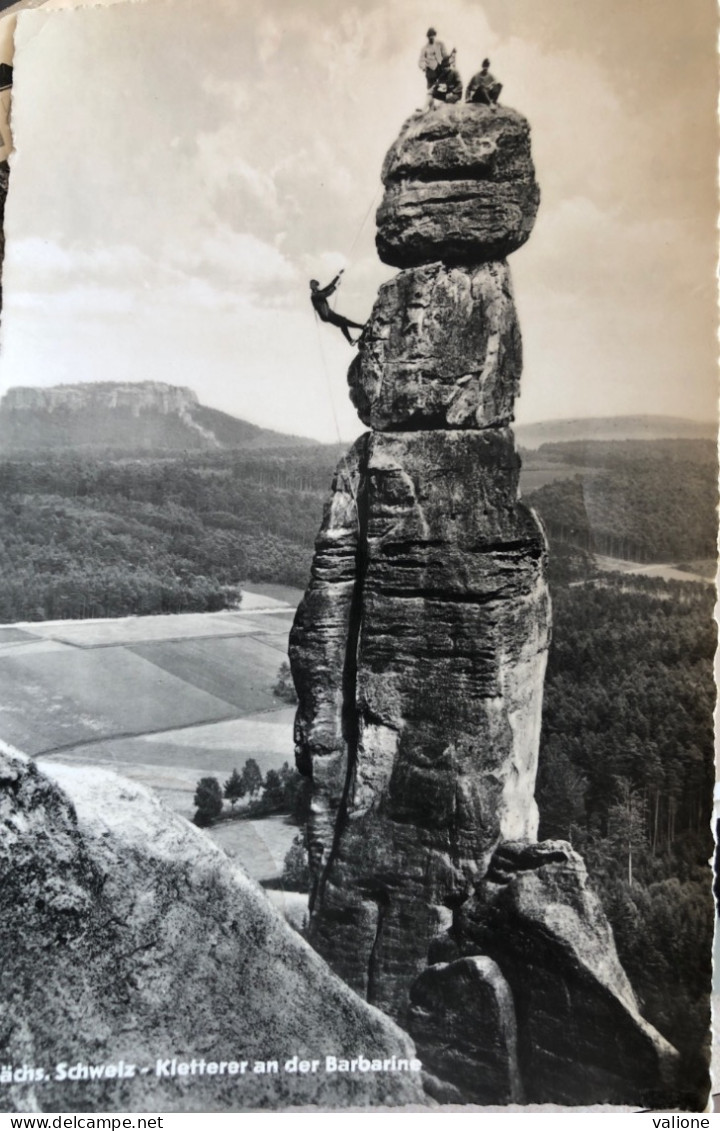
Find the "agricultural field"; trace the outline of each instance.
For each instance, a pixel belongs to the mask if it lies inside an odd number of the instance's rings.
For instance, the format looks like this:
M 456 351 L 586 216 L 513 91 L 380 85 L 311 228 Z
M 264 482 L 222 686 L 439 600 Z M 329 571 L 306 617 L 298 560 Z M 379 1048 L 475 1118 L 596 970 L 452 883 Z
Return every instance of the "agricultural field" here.
M 522 456 L 522 466 L 520 476 L 520 492 L 524 497 L 531 492 L 559 480 L 574 478 L 578 476 L 585 480 L 598 474 L 597 468 L 541 461 L 536 465 L 533 459 L 536 453 L 531 453 Z
M 153 766 L 162 776 L 165 787 L 187 789 L 189 780 L 194 787 L 198 774 L 229 774 L 250 758 L 254 758 L 263 774 L 293 759 L 292 732 L 294 709 L 276 701 L 277 707 L 266 711 L 206 724 L 200 724 L 88 743 L 66 749 L 56 756 L 61 760 L 110 765 L 124 773 L 131 767 Z
M 0 655 L 0 684 L 3 689 L 3 704 L 0 713 L 0 737 L 25 753 L 35 756 L 83 743 L 94 745 L 98 740 L 126 734 L 136 734 L 230 717 L 234 712 L 232 705 L 196 686 L 169 674 L 156 665 L 121 647 L 90 650 L 44 641 L 36 648 L 22 646 L 11 650 L 4 646 Z
M 152 664 L 155 668 L 192 686 L 220 699 L 242 713 L 273 709 L 277 703 L 272 690 L 279 666 L 286 655 L 287 627 L 280 636 L 265 637 L 255 636 L 162 642 L 137 646 L 129 650 L 137 657 Z
M 209 831 L 214 841 L 231 857 L 239 861 L 254 879 L 265 882 L 276 880 L 281 876 L 285 856 L 298 829 L 287 821 L 284 816 L 273 816 L 256 820 L 239 820 L 222 822 L 212 827 Z
M 172 808 L 190 820 L 194 812 L 193 797 L 198 778 L 212 774 L 221 782 L 252 757 L 263 774 L 293 761 L 293 708 L 272 694 L 278 671 L 287 653 L 288 635 L 299 590 L 257 585 L 243 594 L 242 609 L 216 613 L 47 622 L 0 626 L 0 740 L 37 760 L 108 767 L 153 789 Z M 209 834 L 257 880 L 276 880 L 296 829 L 279 816 L 253 821 L 220 822 Z

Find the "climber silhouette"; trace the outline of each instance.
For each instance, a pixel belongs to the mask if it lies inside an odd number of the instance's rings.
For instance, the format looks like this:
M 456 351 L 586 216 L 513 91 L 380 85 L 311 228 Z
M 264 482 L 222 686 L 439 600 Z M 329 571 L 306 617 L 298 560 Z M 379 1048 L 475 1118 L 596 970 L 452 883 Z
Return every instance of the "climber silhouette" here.
M 333 294 L 339 285 L 343 269 L 341 269 L 331 282 L 326 286 L 321 288 L 318 281 L 314 279 L 310 280 L 311 296 L 311 302 L 317 315 L 321 321 L 334 325 L 340 328 L 346 339 L 352 345 L 356 345 L 361 335 L 354 342 L 349 332 L 349 328 L 355 328 L 362 331 L 365 327 L 337 313 L 331 309 L 327 300 L 329 296 Z

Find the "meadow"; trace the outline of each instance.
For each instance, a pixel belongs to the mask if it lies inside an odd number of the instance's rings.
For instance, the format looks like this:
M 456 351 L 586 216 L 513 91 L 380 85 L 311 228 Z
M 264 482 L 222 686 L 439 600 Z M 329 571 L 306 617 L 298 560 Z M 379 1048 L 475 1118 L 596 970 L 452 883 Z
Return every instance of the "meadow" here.
M 292 726 L 295 711 L 272 692 L 287 649 L 287 636 L 301 590 L 253 585 L 244 593 L 242 608 L 231 612 L 73 621 L 40 622 L 0 628 L 0 679 L 4 697 L 0 712 L 0 739 L 27 754 L 45 760 L 110 768 L 155 790 L 174 809 L 190 820 L 194 813 L 193 795 L 199 777 L 213 775 L 222 782 L 249 758 L 254 758 L 263 774 L 293 760 Z M 258 880 L 276 880 L 296 829 L 277 816 L 258 820 L 222 823 L 209 833 Z

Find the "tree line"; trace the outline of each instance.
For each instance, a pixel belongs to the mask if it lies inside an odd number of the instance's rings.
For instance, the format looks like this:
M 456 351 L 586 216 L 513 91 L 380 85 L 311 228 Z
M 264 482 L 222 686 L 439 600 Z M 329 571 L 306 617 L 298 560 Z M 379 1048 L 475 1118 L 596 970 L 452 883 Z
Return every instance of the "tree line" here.
M 0 462 L 0 523 L 4 532 L 0 552 L 0 622 L 215 610 L 238 605 L 241 580 L 277 582 L 304 588 L 309 575 L 314 539 L 322 510 L 321 495 L 279 488 L 237 477 L 230 458 L 223 465 L 205 464 L 199 456 L 191 460 L 104 461 L 85 457 Z
M 339 446 L 284 447 L 254 451 L 213 451 L 142 457 L 109 457 L 64 453 L 0 460 L 0 622 L 212 610 L 236 607 L 242 580 L 273 582 L 305 588 L 309 575 L 314 543 L 336 464 L 345 449 Z M 704 441 L 601 443 L 588 458 L 589 445 L 547 445 L 554 461 L 595 460 L 597 471 L 591 475 L 553 482 L 527 496 L 540 514 L 554 543 L 641 560 L 681 561 L 715 554 L 715 465 Z
M 296 824 L 303 824 L 308 816 L 310 782 L 285 762 L 279 770 L 270 769 L 263 775 L 255 759 L 247 758 L 241 771 L 235 768 L 222 786 L 217 777 L 205 776 L 198 781 L 193 800 L 196 810 L 193 823 L 201 827 L 209 827 L 220 819 L 247 818 L 255 819 L 274 814 L 286 814 Z M 243 800 L 244 805 L 236 810 L 236 805 Z M 230 804 L 230 813 L 225 807 L 225 802 Z

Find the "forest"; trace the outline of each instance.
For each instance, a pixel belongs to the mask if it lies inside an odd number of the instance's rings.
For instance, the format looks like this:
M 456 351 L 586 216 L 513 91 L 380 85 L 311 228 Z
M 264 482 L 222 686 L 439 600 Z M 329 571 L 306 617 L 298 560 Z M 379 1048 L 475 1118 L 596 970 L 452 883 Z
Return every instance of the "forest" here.
M 304 588 L 308 578 L 314 542 L 335 466 L 346 450 L 342 445 L 288 446 L 124 458 L 62 452 L 0 460 L 0 622 L 217 610 L 238 605 L 242 580 L 273 582 Z M 553 545 L 638 560 L 678 562 L 714 556 L 716 456 L 709 440 L 599 442 L 547 444 L 527 459 L 554 464 L 571 473 L 528 494 L 527 499 L 539 512 Z M 577 467 L 592 468 L 592 474 L 572 474 Z
M 714 849 L 710 828 L 712 801 L 715 625 L 713 619 L 714 588 L 709 585 L 603 574 L 591 579 L 553 587 L 553 636 L 546 679 L 537 799 L 541 816 L 540 837 L 568 839 L 584 858 L 614 930 L 619 953 L 648 1019 L 685 1053 L 698 1048 L 708 1027 L 713 919 L 708 862 Z M 688 1061 L 687 1072 L 700 1071 L 698 1064 Z
M 708 863 L 712 846 L 714 588 L 698 582 L 678 582 L 599 572 L 593 554 L 675 563 L 715 555 L 716 454 L 712 442 L 692 441 L 566 443 L 546 445 L 530 459 L 561 467 L 564 475 L 527 495 L 549 533 L 553 631 L 546 684 L 538 786 L 541 837 L 568 839 L 581 852 L 614 928 L 618 949 L 648 1019 L 684 1052 L 688 1077 L 701 1071 L 694 1053 L 707 1030 L 713 912 Z M 178 456 L 109 458 L 67 453 L 0 460 L 0 622 L 220 609 L 238 605 L 244 579 L 306 586 L 314 540 L 341 447 L 285 447 L 281 450 L 200 452 Z M 211 786 L 207 805 L 223 808 L 220 787 Z M 275 806 L 281 791 L 273 778 L 266 805 Z
M 0 462 L 0 526 L 4 532 L 0 552 L 0 622 L 209 611 L 238 605 L 242 580 L 275 582 L 305 587 L 323 499 L 336 459 L 331 449 L 321 478 L 314 459 L 301 448 L 293 458 L 279 452 L 274 459 L 231 453 L 121 460 L 69 455 Z M 315 484 L 322 478 L 324 489 Z
M 551 482 L 528 495 L 527 501 L 539 512 L 550 537 L 597 553 L 642 562 L 678 562 L 715 556 L 716 536 L 717 456 L 713 441 L 697 440 L 564 443 L 543 445 L 533 456 L 562 462 L 567 466 L 577 465 L 592 471 Z

